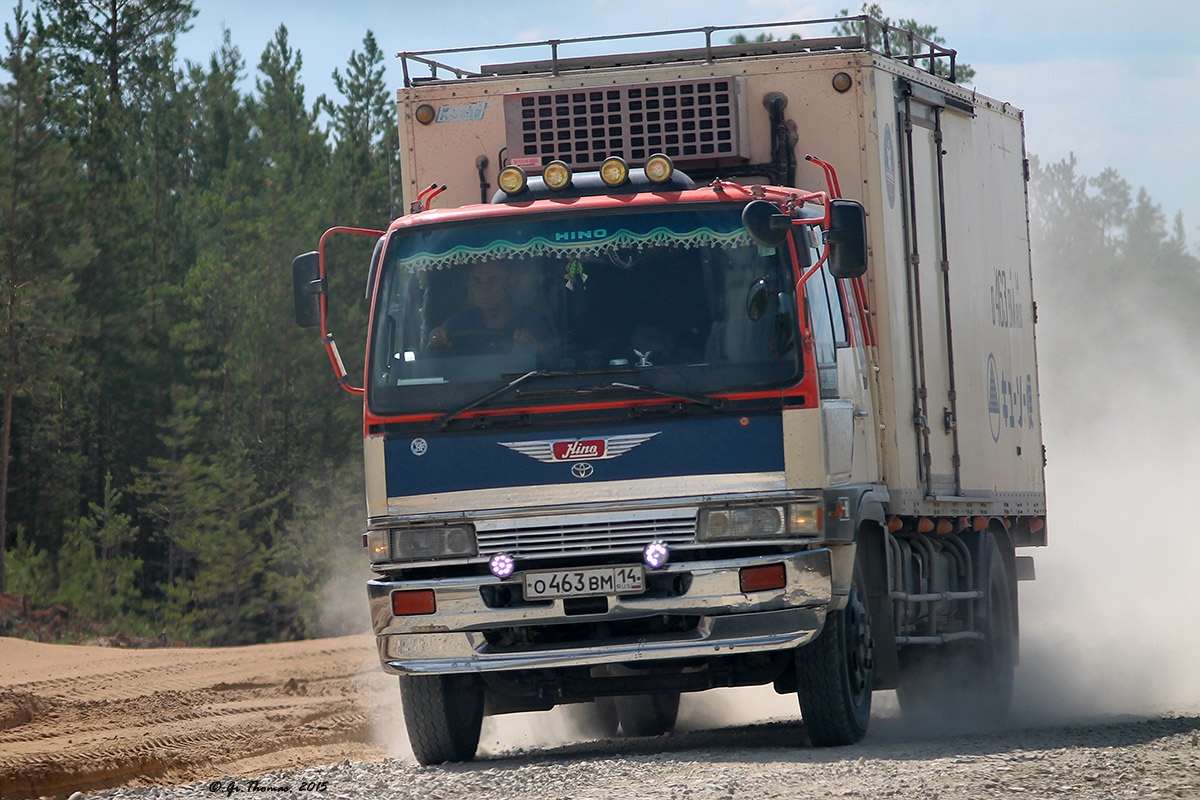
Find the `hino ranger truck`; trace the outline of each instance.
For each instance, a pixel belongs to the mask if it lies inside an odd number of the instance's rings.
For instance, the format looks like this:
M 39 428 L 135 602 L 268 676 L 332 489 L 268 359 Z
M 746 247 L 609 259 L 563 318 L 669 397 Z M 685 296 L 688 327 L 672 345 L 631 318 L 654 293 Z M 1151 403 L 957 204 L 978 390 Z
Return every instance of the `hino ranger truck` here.
M 904 713 L 1002 715 L 1008 706 L 1018 649 L 1018 581 L 1033 578 L 1033 559 L 1020 551 L 1046 543 L 1044 468 L 1031 279 L 1023 119 L 1020 110 L 954 83 L 956 52 L 867 17 L 758 26 L 804 37 L 728 45 L 737 28 L 705 28 L 519 45 L 535 60 L 505 59 L 517 45 L 400 53 L 405 85 L 397 92 L 405 214 L 381 230 L 332 228 L 292 265 L 297 322 L 320 330 L 338 381 L 363 399 L 370 612 L 382 667 L 399 677 L 404 716 L 415 756 L 424 764 L 472 759 L 484 716 L 577 704 L 604 733 L 641 736 L 671 731 L 683 692 L 761 684 L 797 697 L 806 739 L 817 746 L 854 744 L 866 733 L 874 690 L 896 689 Z M 331 332 L 338 308 L 327 308 L 326 243 L 339 235 L 371 237 L 375 244 L 367 280 L 370 318 L 362 386 L 347 374 Z M 467 70 L 445 63 L 456 58 L 492 61 Z M 831 35 L 838 21 L 859 35 Z

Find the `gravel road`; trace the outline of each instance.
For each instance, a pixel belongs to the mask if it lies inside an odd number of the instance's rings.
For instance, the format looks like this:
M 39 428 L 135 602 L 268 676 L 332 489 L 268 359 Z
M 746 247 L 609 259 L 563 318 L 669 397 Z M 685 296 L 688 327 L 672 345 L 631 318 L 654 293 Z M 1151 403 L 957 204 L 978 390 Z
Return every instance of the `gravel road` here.
M 677 732 L 663 737 L 581 741 L 564 710 L 486 719 L 479 760 L 470 765 L 416 767 L 403 737 L 396 680 L 380 671 L 370 635 L 365 635 L 239 648 L 130 650 L 52 645 L 0 638 L 0 800 L 31 797 L 184 798 L 208 797 L 409 798 L 432 800 L 639 798 L 702 800 L 773 798 L 1200 798 L 1200 705 L 1174 704 L 1171 712 L 1136 716 L 1077 712 L 1066 701 L 1068 687 L 1058 686 L 1027 703 L 1019 722 L 1006 730 L 966 732 L 915 731 L 898 718 L 891 693 L 879 693 L 868 738 L 853 748 L 814 749 L 806 744 L 794 697 L 778 697 L 770 689 L 728 690 L 685 696 Z M 1097 708 L 1099 695 L 1080 683 L 1085 707 Z
M 881 730 L 856 747 L 819 750 L 779 746 L 803 738 L 802 724 L 788 721 L 684 733 L 655 738 L 582 743 L 492 754 L 470 765 L 420 767 L 395 759 L 372 762 L 344 761 L 335 765 L 274 772 L 253 779 L 213 775 L 210 780 L 171 788 L 147 787 L 100 792 L 104 798 L 180 798 L 235 793 L 243 797 L 280 795 L 337 798 L 389 797 L 449 800 L 506 797 L 542 800 L 604 798 L 669 798 L 681 800 L 722 800 L 738 798 L 922 798 L 937 800 L 1002 797 L 1057 798 L 1200 798 L 1200 715 L 1144 719 L 1113 719 L 1086 724 L 926 738 L 912 737 L 894 720 L 878 720 Z

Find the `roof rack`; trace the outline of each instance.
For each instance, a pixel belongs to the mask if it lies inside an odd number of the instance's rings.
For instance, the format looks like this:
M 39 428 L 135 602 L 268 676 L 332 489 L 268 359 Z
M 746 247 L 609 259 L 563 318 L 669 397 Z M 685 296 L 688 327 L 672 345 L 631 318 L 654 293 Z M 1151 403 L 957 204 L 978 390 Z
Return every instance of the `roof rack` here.
M 768 23 L 703 27 L 609 35 L 420 51 L 402 51 L 395 54 L 402 62 L 405 88 L 424 82 L 441 80 L 437 71 L 442 70 L 459 78 L 480 78 L 538 73 L 556 75 L 599 68 L 692 61 L 712 62 L 727 58 L 806 52 L 821 52 L 854 50 L 876 52 L 956 82 L 956 51 L 934 42 L 911 31 L 890 25 L 868 15 Z M 703 34 L 705 46 L 671 50 L 600 56 L 561 58 L 558 51 L 564 46 L 665 36 L 680 36 Z M 854 24 L 859 33 L 849 36 L 793 39 L 714 46 L 713 35 L 720 32 L 737 32 L 754 29 L 827 25 L 831 24 Z M 499 51 L 531 47 L 549 47 L 551 57 L 541 60 L 483 65 L 477 70 L 462 69 L 436 60 L 453 55 Z M 429 76 L 411 77 L 409 61 L 429 67 Z

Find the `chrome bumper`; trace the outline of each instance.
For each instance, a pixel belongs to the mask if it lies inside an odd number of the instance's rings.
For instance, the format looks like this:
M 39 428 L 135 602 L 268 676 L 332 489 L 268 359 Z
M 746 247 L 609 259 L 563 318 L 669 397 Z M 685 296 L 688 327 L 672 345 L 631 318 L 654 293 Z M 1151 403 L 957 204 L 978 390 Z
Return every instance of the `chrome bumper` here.
M 832 596 L 830 552 L 824 548 L 786 555 L 670 564 L 655 574 L 691 573 L 690 589 L 682 596 L 665 598 L 628 596 L 611 598 L 607 613 L 566 615 L 561 599 L 544 606 L 492 609 L 484 604 L 479 588 L 502 582 L 493 576 L 404 582 L 376 580 L 369 583 L 370 608 L 383 668 L 393 674 L 438 674 L 593 665 L 613 663 L 717 656 L 795 648 L 819 634 Z M 699 626 L 688 631 L 513 648 L 498 648 L 488 643 L 484 633 L 490 629 L 635 619 L 665 614 L 699 616 Z M 784 589 L 745 594 L 740 591 L 739 569 L 783 562 L 787 583 Z M 393 617 L 389 593 L 400 590 L 434 589 L 438 613 L 427 616 Z M 520 573 L 506 582 L 519 586 Z

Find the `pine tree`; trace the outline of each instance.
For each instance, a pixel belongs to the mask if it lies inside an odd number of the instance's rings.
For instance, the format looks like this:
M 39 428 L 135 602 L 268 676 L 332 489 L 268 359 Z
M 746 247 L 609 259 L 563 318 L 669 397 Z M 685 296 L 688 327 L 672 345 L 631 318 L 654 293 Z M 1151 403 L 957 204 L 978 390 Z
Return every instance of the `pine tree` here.
M 5 571 L 14 417 L 24 433 L 24 461 L 18 473 L 25 481 L 22 494 L 26 503 L 19 516 L 36 524 L 37 492 L 35 458 L 44 469 L 51 464 L 52 480 L 70 480 L 70 457 L 62 453 L 62 432 L 55 427 L 68 419 L 67 385 L 79 376 L 71 355 L 80 330 L 75 307 L 75 286 L 71 272 L 87 263 L 92 254 L 87 229 L 77 223 L 72 202 L 79 179 L 66 147 L 57 140 L 47 103 L 51 92 L 51 69 L 45 55 L 42 20 L 35 18 L 33 28 L 21 2 L 17 4 L 13 25 L 5 25 L 7 49 L 3 64 L 12 79 L 0 88 L 0 212 L 5 222 L 0 228 L 0 296 L 4 302 L 0 367 L 3 378 L 3 418 L 0 424 L 0 592 L 5 590 Z

